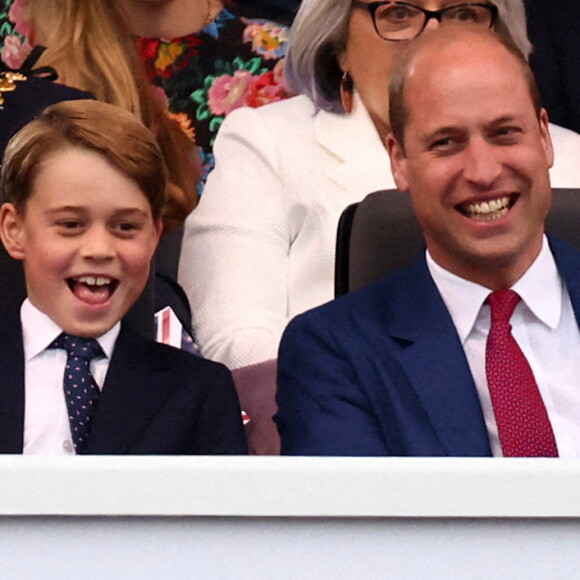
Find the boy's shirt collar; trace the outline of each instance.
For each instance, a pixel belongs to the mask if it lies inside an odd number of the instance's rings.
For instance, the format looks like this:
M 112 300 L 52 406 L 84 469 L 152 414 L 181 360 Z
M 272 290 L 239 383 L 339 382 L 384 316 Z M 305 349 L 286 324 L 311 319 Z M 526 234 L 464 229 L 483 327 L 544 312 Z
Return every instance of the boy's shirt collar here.
M 23 335 L 23 339 L 25 362 L 27 362 L 42 352 L 62 333 L 62 329 L 54 323 L 52 319 L 33 305 L 28 298 L 22 304 L 20 313 Z M 116 340 L 120 330 L 120 322 L 117 322 L 110 330 L 101 336 L 96 338 L 105 355 L 110 359 L 112 356 Z

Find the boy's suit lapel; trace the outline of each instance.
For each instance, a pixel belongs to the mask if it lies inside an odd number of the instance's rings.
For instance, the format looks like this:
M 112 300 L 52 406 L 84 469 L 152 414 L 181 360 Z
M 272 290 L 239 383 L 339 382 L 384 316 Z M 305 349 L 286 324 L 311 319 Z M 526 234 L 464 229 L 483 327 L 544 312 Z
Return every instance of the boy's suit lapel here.
M 127 452 L 162 405 L 169 393 L 166 389 L 161 388 L 158 379 L 159 373 L 166 377 L 168 372 L 167 363 L 157 356 L 152 357 L 146 346 L 147 342 L 138 335 L 122 326 L 100 398 L 98 408 L 85 453 L 94 454 L 119 454 Z M 0 454 L 21 454 L 23 449 L 25 390 L 24 379 L 25 364 L 19 310 L 0 319 L 0 326 L 4 339 L 0 354 Z
M 160 387 L 157 377 L 159 372 L 170 372 L 163 361 L 156 357 L 152 359 L 151 354 L 146 348 L 147 342 L 135 333 L 122 326 L 101 394 L 96 415 L 90 433 L 85 453 L 90 454 L 121 454 L 129 452 L 133 444 L 160 408 L 168 394 L 167 390 Z
M 0 453 L 4 454 L 11 453 L 20 454 L 23 450 L 24 413 L 24 356 L 21 325 L 20 320 L 20 310 L 15 308 L 15 312 L 2 317 L 0 323 L 3 339 L 0 353 Z

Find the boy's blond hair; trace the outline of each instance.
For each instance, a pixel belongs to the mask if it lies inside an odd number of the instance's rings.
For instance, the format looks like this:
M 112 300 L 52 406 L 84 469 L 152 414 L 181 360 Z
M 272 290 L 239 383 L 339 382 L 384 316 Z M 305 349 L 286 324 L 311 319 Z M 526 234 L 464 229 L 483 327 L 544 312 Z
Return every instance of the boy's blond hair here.
M 93 100 L 77 100 L 60 102 L 45 109 L 41 115 L 18 132 L 9 142 L 4 157 L 0 185 L 4 200 L 13 203 L 20 213 L 25 211 L 27 201 L 32 194 L 34 182 L 44 160 L 56 152 L 71 147 L 93 150 L 103 155 L 111 164 L 136 183 L 149 201 L 154 219 L 160 218 L 164 204 L 167 178 L 163 156 L 151 132 L 132 114 L 116 106 Z

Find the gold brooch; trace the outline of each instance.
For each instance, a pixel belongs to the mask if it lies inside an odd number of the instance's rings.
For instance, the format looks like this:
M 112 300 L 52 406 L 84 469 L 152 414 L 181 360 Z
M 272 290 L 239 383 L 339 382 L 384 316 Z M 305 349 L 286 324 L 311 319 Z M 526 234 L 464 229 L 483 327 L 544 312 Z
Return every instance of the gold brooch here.
M 17 82 L 27 80 L 27 77 L 21 73 L 15 72 L 4 72 L 0 74 L 0 106 L 4 104 L 4 100 L 3 93 L 10 92 L 14 91 L 17 87 Z

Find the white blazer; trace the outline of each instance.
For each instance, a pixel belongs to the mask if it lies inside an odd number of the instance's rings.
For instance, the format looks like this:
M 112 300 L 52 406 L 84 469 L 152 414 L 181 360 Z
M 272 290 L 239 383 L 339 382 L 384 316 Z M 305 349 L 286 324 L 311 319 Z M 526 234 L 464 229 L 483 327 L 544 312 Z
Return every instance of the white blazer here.
M 339 115 L 316 110 L 308 97 L 300 96 L 256 109 L 245 108 L 232 112 L 223 123 L 214 146 L 216 165 L 209 177 L 199 204 L 186 221 L 178 278 L 190 300 L 196 337 L 204 355 L 234 368 L 277 357 L 278 344 L 283 330 L 291 317 L 333 298 L 335 239 L 338 220 L 344 208 L 375 190 L 394 187 L 388 156 L 368 114 L 357 98 L 351 115 Z
M 580 134 L 560 126 L 550 123 L 549 128 L 554 148 L 554 154 L 555 158 L 554 165 L 550 171 L 550 180 L 553 188 L 580 188 Z
M 282 333 L 290 318 L 333 298 L 335 242 L 337 223 L 344 208 L 376 190 L 394 188 L 388 156 L 369 116 L 359 99 L 355 97 L 352 115 L 341 115 L 315 110 L 313 103 L 304 95 L 255 109 L 245 108 L 233 112 L 224 121 L 214 145 L 215 168 L 209 177 L 199 204 L 186 220 L 178 279 L 190 299 L 195 334 L 204 356 L 236 368 L 275 358 Z M 580 187 L 580 173 L 576 169 L 580 154 L 580 135 L 558 127 L 553 133 L 557 160 L 552 173 L 555 187 Z

